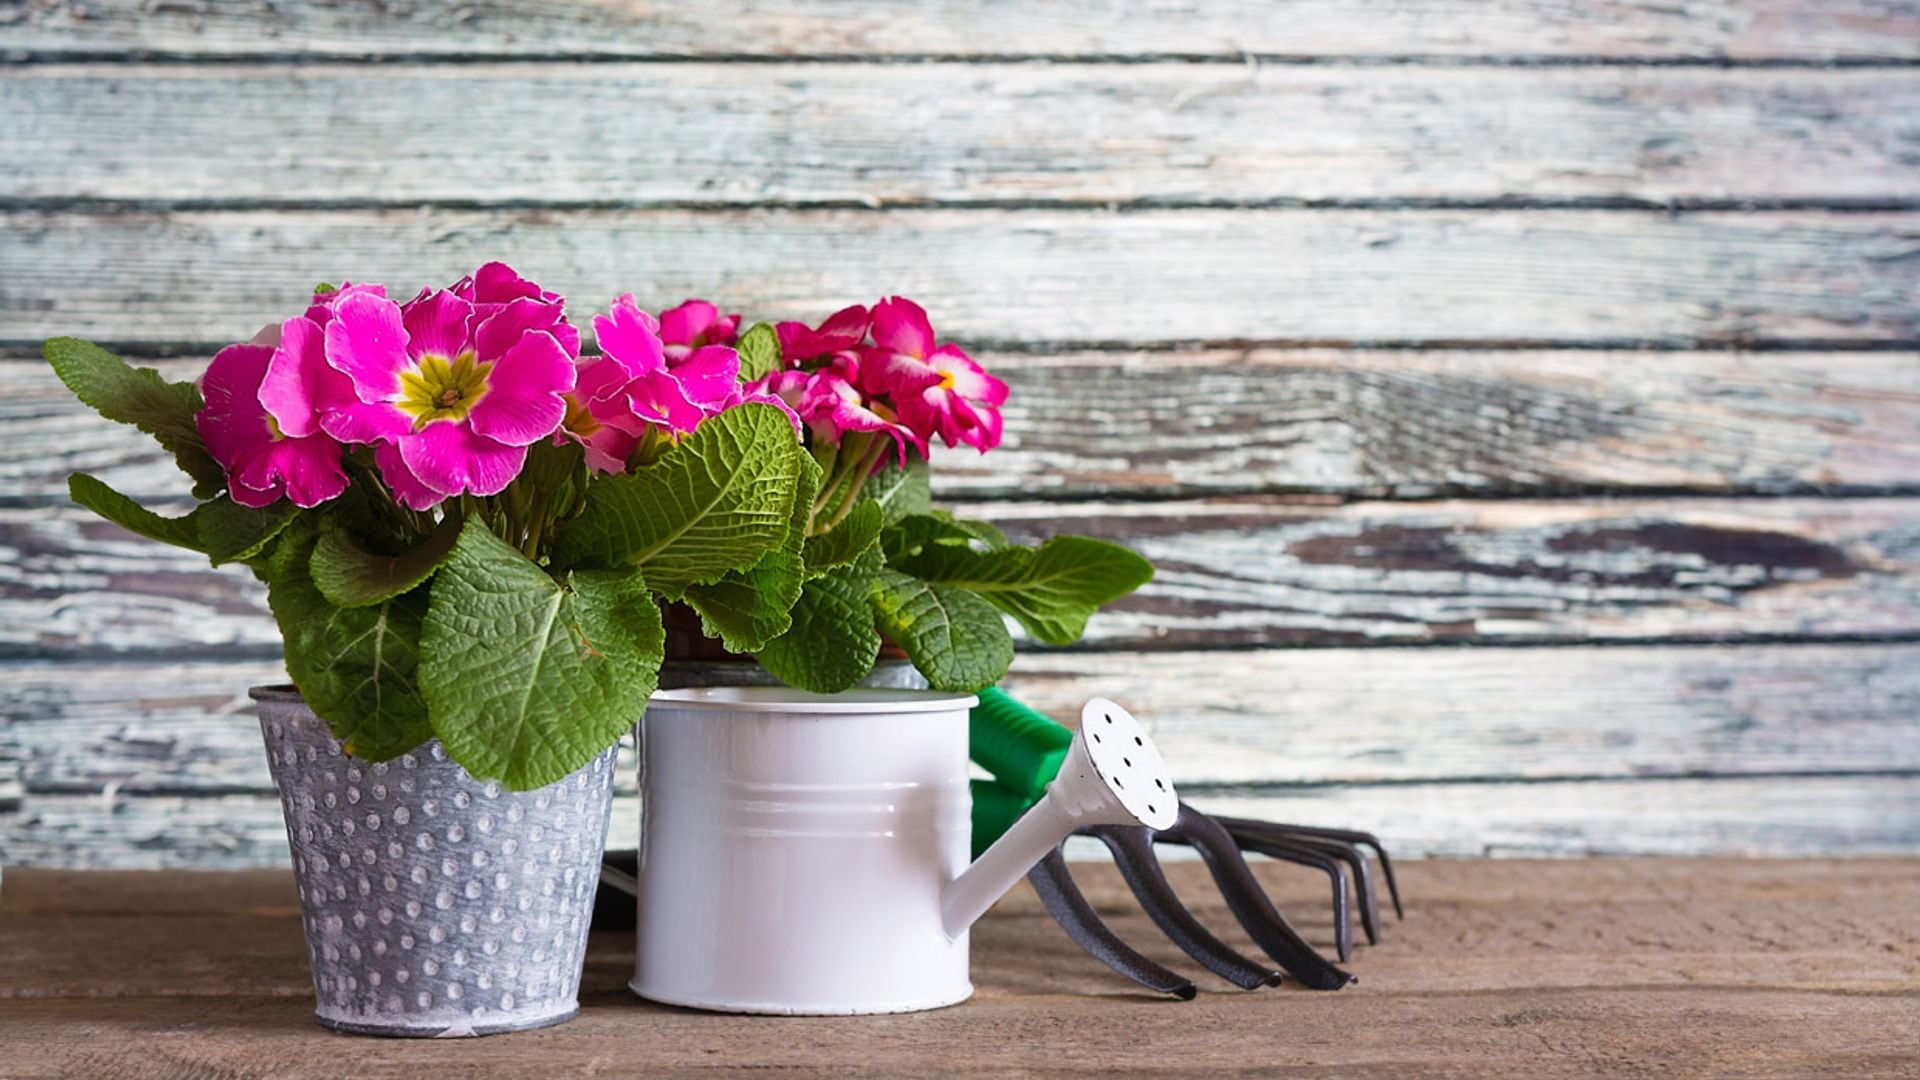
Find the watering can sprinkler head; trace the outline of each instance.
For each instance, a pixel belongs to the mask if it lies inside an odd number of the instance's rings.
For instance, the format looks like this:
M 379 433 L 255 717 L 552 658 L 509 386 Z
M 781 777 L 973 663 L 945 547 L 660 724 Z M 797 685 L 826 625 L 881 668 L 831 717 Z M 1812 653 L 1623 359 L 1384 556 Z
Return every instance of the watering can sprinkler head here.
M 1074 736 L 1060 770 L 1046 788 L 1046 794 L 942 892 L 942 919 L 947 936 L 956 938 L 1033 867 L 1078 828 L 1091 825 L 1144 825 L 1156 830 L 1170 828 L 1178 817 L 1179 801 L 1162 758 L 1138 721 L 1116 702 L 1097 697 L 1083 706 L 1080 729 Z

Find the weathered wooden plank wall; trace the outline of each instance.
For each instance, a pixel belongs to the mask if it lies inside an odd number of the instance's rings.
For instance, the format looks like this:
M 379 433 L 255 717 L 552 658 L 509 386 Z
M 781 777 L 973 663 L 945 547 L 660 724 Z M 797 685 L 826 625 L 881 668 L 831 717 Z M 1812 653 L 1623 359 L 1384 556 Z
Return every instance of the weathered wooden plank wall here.
M 627 288 L 658 304 L 698 292 L 763 315 L 815 317 L 848 300 L 906 291 L 1015 384 L 1006 449 L 939 460 L 942 493 L 1024 535 L 1071 528 L 1136 543 L 1162 572 L 1072 651 L 1023 653 L 1015 689 L 1060 712 L 1097 690 L 1137 704 L 1202 804 L 1377 828 L 1406 853 L 1920 851 L 1920 4 L 1898 0 L 1255 2 L 724 0 L 674 9 L 579 2 L 377 5 L 0 1 L 0 861 L 54 864 L 245 865 L 277 861 L 283 845 L 243 688 L 277 676 L 277 640 L 254 582 L 131 538 L 65 504 L 64 474 L 84 468 L 157 503 L 183 487 L 142 437 L 87 416 L 36 360 L 40 337 L 83 333 L 180 374 L 285 310 L 317 277 L 433 281 L 501 256 L 590 305 Z M 634 835 L 629 777 L 615 836 Z

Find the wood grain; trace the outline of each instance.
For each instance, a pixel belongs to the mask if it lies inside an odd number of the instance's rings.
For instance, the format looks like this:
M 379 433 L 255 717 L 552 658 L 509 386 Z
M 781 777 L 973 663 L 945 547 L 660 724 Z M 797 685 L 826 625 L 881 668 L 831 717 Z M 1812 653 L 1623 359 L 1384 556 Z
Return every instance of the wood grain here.
M 596 933 L 588 943 L 580 1017 L 541 1033 L 478 1040 L 344 1040 L 313 1025 L 306 962 L 288 874 L 10 874 L 9 902 L 0 912 L 0 947 L 21 960 L 0 974 L 0 1051 L 19 1080 L 75 1076 L 323 1077 L 337 1075 L 348 1054 L 356 1077 L 588 1075 L 619 1068 L 646 1075 L 733 1075 L 752 1067 L 786 1075 L 848 1077 L 1058 1075 L 1123 1077 L 1351 1075 L 1568 1077 L 1639 1072 L 1729 1076 L 1899 1076 L 1910 1069 L 1920 938 L 1913 921 L 1920 880 L 1912 860 L 1600 860 L 1576 862 L 1409 862 L 1410 916 L 1352 962 L 1362 981 L 1334 995 L 1290 988 L 1240 994 L 1208 978 L 1191 1004 L 1145 998 L 1076 950 L 1021 886 L 973 931 L 974 999 L 958 1008 L 894 1017 L 782 1018 L 725 1016 L 647 1005 L 628 994 L 632 935 Z M 1185 971 L 1195 967 L 1164 943 L 1111 870 L 1080 868 L 1088 894 L 1126 939 Z M 1260 876 L 1312 940 L 1325 941 L 1324 903 L 1304 876 L 1271 867 Z M 1249 948 L 1196 865 L 1170 867 L 1173 884 L 1232 945 Z
M 1793 856 L 1827 854 L 1920 853 L 1920 777 L 1909 775 L 1769 778 L 1507 782 L 1338 786 L 1272 795 L 1204 791 L 1193 796 L 1194 804 L 1208 812 L 1375 831 L 1396 857 L 1571 856 L 1602 854 L 1734 854 Z M 283 865 L 288 857 L 281 808 L 275 795 L 135 796 L 116 795 L 31 795 L 18 814 L 0 817 L 0 857 L 8 866 L 226 869 Z M 608 846 L 631 849 L 638 843 L 638 798 L 615 798 Z M 1102 850 L 1091 840 L 1073 842 L 1070 857 L 1100 859 Z
M 1794 494 L 1914 491 L 1920 482 L 1920 353 L 1808 353 L 1214 349 L 1031 356 L 984 352 L 976 358 L 1012 383 L 1005 444 L 989 456 L 966 451 L 936 453 L 936 485 L 942 497 L 987 498 L 1306 493 L 1379 498 L 1610 491 Z M 129 494 L 153 499 L 186 495 L 185 479 L 152 440 L 134 429 L 105 422 L 72 397 L 39 359 L 21 353 L 18 362 L 0 361 L 0 498 L 64 502 L 69 472 L 89 471 Z M 205 360 L 159 361 L 134 356 L 175 381 L 197 378 Z
M 1920 132 L 1920 76 L 1901 70 L 1498 69 L 1285 67 L 1258 69 L 1202 65 L 753 65 L 698 63 L 669 65 L 478 65 L 189 67 L 45 66 L 10 69 L 0 79 L 0 198 L 164 202 L 479 202 L 660 204 L 1047 202 L 1190 203 L 1567 200 L 1876 202 L 1920 199 L 1920 176 L 1909 151 Z M 478 123 L 419 123 L 422 115 L 457 118 L 470 111 L 475 83 L 515 107 Z
M 1605 779 L 1920 771 L 1920 645 L 1843 644 L 1766 646 L 1262 651 L 1224 657 L 1213 653 L 1031 654 L 1020 658 L 1006 686 L 1036 707 L 1070 722 L 1090 696 L 1112 696 L 1143 717 L 1174 764 L 1176 780 L 1192 790 L 1221 786 L 1441 782 L 1496 779 Z M 0 664 L 0 755 L 33 794 L 262 794 L 270 791 L 249 687 L 286 680 L 277 660 L 182 663 Z M 625 769 L 619 789 L 631 793 L 635 778 Z
M 1906 634 L 1915 591 L 1913 528 L 1920 506 L 1910 499 L 1741 501 L 1679 500 L 1450 501 L 1309 506 L 1277 500 L 1118 504 L 1106 507 L 1000 504 L 989 512 L 1013 537 L 1028 541 L 1061 532 L 1079 532 L 1127 543 L 1156 564 L 1156 580 L 1095 618 L 1085 641 L 1097 646 L 1164 648 L 1350 643 L 1687 640 Z
M 790 56 L 1186 56 L 1236 60 L 1247 54 L 1283 57 L 1589 58 L 1652 60 L 1879 60 L 1920 58 L 1920 16 L 1909 3 L 1883 0 L 1722 0 L 1676 5 L 1600 0 L 1571 5 L 1557 0 L 1448 0 L 1444 2 L 1312 0 L 1170 0 L 1145 6 L 1114 0 L 1083 0 L 1035 5 L 1006 0 L 946 0 L 911 5 L 885 0 L 819 0 L 775 5 L 746 0 L 680 6 L 593 3 L 588 0 L 476 0 L 456 5 L 290 0 L 263 6 L 241 0 L 189 0 L 154 6 L 134 0 L 33 0 L 17 3 L 0 30 L 0 54 L 362 55 L 683 57 L 722 54 L 775 58 Z
M 1100 648 L 1180 649 L 1285 645 L 1724 640 L 1920 634 L 1919 501 L 1902 498 L 1850 500 L 1616 500 L 1317 504 L 1254 499 L 1140 504 L 985 504 L 961 510 L 990 517 L 1023 541 L 1071 531 L 1125 542 L 1157 564 L 1156 581 L 1093 619 L 1085 643 Z M 49 658 L 162 653 L 259 657 L 277 652 L 278 633 L 265 609 L 264 591 L 244 568 L 207 569 L 204 558 L 138 538 L 77 508 L 0 509 L 0 656 Z
M 1042 655 L 1023 657 L 1009 688 L 1037 706 L 1068 718 L 1091 695 L 1116 696 L 1148 720 L 1190 799 L 1215 811 L 1375 828 L 1404 854 L 1920 851 L 1920 645 L 1758 646 L 1754 647 L 1272 651 L 1246 654 Z M 17 766 L 18 804 L 0 808 L 0 860 L 31 865 L 184 866 L 269 864 L 283 857 L 284 837 L 245 687 L 281 679 L 278 663 L 0 665 L 0 762 Z M 632 751 L 621 766 L 612 844 L 630 846 L 638 839 Z
M 1408 862 L 1409 917 L 1352 962 L 1361 982 L 1333 995 L 1285 987 L 1248 995 L 1206 978 L 1199 1000 L 1184 1004 L 1142 997 L 1076 949 L 1020 886 L 973 931 L 974 999 L 957 1008 L 897 1017 L 783 1018 L 725 1016 L 651 1006 L 629 995 L 632 935 L 596 933 L 588 945 L 579 1018 L 537 1034 L 477 1040 L 343 1040 L 313 1025 L 306 962 L 288 874 L 10 874 L 9 901 L 0 911 L 0 947 L 21 960 L 0 974 L 0 1051 L 19 1080 L 73 1076 L 331 1077 L 348 1053 L 357 1077 L 578 1075 L 619 1068 L 649 1075 L 731 1075 L 751 1067 L 797 1076 L 998 1076 L 1037 1073 L 1096 1076 L 1591 1076 L 1631 1071 L 1722 1076 L 1899 1075 L 1909 1063 L 1920 932 L 1912 922 L 1920 881 L 1912 860 Z M 1193 971 L 1132 905 L 1116 873 L 1084 866 L 1075 874 L 1116 930 L 1156 958 Z M 1261 879 L 1312 940 L 1324 941 L 1329 927 L 1312 880 L 1285 868 L 1262 868 Z M 1175 887 L 1232 945 L 1250 947 L 1195 864 L 1168 868 Z M 140 949 L 103 950 L 101 941 L 140 941 Z
M 1920 338 L 1920 215 L 1899 213 L 1656 214 L 1583 211 L 1180 210 L 1109 213 L 1081 210 L 982 214 L 963 210 L 839 211 L 527 211 L 11 212 L 0 216 L 0 340 L 22 343 L 64 333 L 118 342 L 226 343 L 296 309 L 316 277 L 385 281 L 397 289 L 449 279 L 505 252 L 527 273 L 586 307 L 630 289 L 652 305 L 699 293 L 762 317 L 819 318 L 852 299 L 899 291 L 925 302 L 945 335 L 974 342 L 1310 341 L 1716 343 L 1824 339 L 1865 344 Z

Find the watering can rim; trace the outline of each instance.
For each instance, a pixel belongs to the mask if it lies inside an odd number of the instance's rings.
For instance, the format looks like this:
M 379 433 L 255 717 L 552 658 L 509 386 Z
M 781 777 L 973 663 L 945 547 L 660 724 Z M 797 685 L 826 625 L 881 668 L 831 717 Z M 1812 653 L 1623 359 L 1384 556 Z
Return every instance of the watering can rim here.
M 972 708 L 979 700 L 974 694 L 919 690 L 856 688 L 829 694 L 819 694 L 783 686 L 726 686 L 687 688 L 657 691 L 649 704 L 674 709 L 736 713 L 774 713 L 831 715 L 942 712 Z

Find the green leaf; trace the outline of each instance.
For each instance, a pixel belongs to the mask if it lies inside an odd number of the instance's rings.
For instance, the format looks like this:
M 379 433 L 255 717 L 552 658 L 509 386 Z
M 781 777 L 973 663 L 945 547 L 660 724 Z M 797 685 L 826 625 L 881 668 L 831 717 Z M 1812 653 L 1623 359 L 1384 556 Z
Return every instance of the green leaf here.
M 756 381 L 780 369 L 782 365 L 781 349 L 775 327 L 765 322 L 756 324 L 738 338 L 735 348 L 739 357 L 739 382 L 746 383 Z
M 167 383 L 151 368 L 135 368 L 103 349 L 79 338 L 63 337 L 47 340 L 42 353 L 69 390 L 107 419 L 132 425 L 156 438 L 194 482 L 194 497 L 208 499 L 226 487 L 225 473 L 206 450 L 193 419 L 204 405 L 197 388 L 190 383 Z
M 704 634 L 720 639 L 728 650 L 739 653 L 754 653 L 791 626 L 791 610 L 800 597 L 806 574 L 802 553 L 821 470 L 811 458 L 803 454 L 800 483 L 790 512 L 787 536 L 747 571 L 731 571 L 716 582 L 688 587 L 685 600 L 701 617 Z
M 314 585 L 307 571 L 313 540 L 310 526 L 290 531 L 272 552 L 269 574 L 269 604 L 282 633 L 287 670 L 309 706 L 322 718 L 351 754 L 368 761 L 388 760 L 417 747 L 433 735 L 417 678 L 423 620 L 429 604 L 426 590 L 418 590 L 369 606 L 348 609 L 330 604 Z
M 870 499 L 881 507 L 885 523 L 890 525 L 910 515 L 931 513 L 932 497 L 928 466 L 925 459 L 910 456 L 905 466 L 891 466 L 873 474 L 866 481 L 862 491 L 863 498 Z
M 1085 537 L 1060 535 L 1035 548 L 1012 547 L 980 552 L 963 545 L 931 543 L 894 562 L 895 567 L 920 579 L 979 595 L 1018 620 L 1037 640 L 1054 645 L 1070 644 L 1080 637 L 1091 614 L 1103 605 L 1140 587 L 1153 577 L 1150 562 L 1125 547 Z
M 215 566 L 229 562 L 250 562 L 260 555 L 266 547 L 299 513 L 299 508 L 284 498 L 261 508 L 244 507 L 223 495 L 198 507 L 190 516 L 194 521 L 201 545 Z
M 969 535 L 973 539 L 982 543 L 989 549 L 1005 548 L 1011 546 L 1005 534 L 996 526 L 986 521 L 953 517 L 949 515 L 948 520 L 953 526 Z
M 653 464 L 626 475 L 602 478 L 590 490 L 583 513 L 558 534 L 555 553 L 556 566 L 640 566 L 654 592 L 678 600 L 689 586 L 717 581 L 730 571 L 745 570 L 786 539 L 805 458 L 785 413 L 770 404 L 745 404 L 712 417 Z
M 222 495 L 179 518 L 167 518 L 146 509 L 89 474 L 75 473 L 69 477 L 69 492 L 74 502 L 139 535 L 208 555 L 213 564 L 254 561 L 300 510 L 284 499 L 264 508 L 241 507 Z
M 343 607 L 359 607 L 382 602 L 407 592 L 426 582 L 451 552 L 460 530 L 449 520 L 418 545 L 397 556 L 374 555 L 361 549 L 343 528 L 331 527 L 323 530 L 313 552 L 310 569 L 314 583 L 330 602 Z
M 69 493 L 75 503 L 126 529 L 146 538 L 205 553 L 192 514 L 179 518 L 168 518 L 148 510 L 98 479 L 83 473 L 74 473 L 69 476 Z
M 808 574 L 818 574 L 830 568 L 853 563 L 874 547 L 883 526 L 883 512 L 877 503 L 862 500 L 835 528 L 825 534 L 807 539 L 805 543 L 805 561 Z
M 639 572 L 576 572 L 562 585 L 476 520 L 469 520 L 434 579 L 423 631 L 420 681 L 432 726 L 452 757 L 476 777 L 497 778 L 514 790 L 529 790 L 561 780 L 618 740 L 638 719 L 656 686 L 664 639 L 660 612 Z
M 952 692 L 973 692 L 998 682 L 1012 662 L 1015 648 L 997 609 L 980 597 L 956 588 L 925 582 L 893 570 L 880 570 L 869 598 L 879 629 L 903 648 L 935 689 Z
M 951 516 L 940 512 L 904 516 L 890 524 L 881 535 L 881 547 L 889 564 L 901 569 L 924 549 L 934 545 L 949 545 L 969 550 L 975 535 L 954 521 Z
M 819 693 L 834 693 L 858 684 L 871 672 L 882 643 L 871 605 L 874 580 L 881 566 L 877 551 L 871 548 L 853 563 L 833 566 L 807 582 L 792 612 L 792 627 L 755 654 L 762 666 L 787 685 Z

